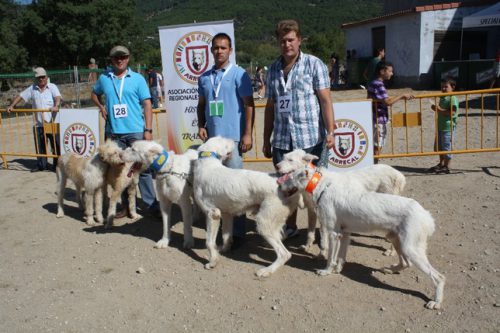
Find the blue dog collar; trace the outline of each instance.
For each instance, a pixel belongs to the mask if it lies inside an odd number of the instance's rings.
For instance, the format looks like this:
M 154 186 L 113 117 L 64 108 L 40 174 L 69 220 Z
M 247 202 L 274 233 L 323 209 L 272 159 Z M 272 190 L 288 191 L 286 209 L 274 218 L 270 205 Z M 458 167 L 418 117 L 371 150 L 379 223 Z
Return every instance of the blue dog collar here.
M 203 152 L 199 152 L 199 157 L 200 159 L 205 158 L 214 158 L 219 159 L 219 155 L 217 153 L 213 152 L 205 151 L 201 151 Z
M 151 166 L 152 169 L 158 172 L 159 171 L 160 171 L 163 166 L 168 160 L 168 156 L 169 156 L 168 152 L 164 150 L 152 163 Z

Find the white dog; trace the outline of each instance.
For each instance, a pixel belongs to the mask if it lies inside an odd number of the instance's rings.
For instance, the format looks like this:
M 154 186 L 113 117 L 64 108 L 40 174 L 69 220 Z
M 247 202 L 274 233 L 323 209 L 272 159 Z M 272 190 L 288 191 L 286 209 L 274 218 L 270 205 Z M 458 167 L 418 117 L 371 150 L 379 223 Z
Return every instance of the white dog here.
M 397 170 L 387 165 L 381 164 L 377 164 L 368 167 L 343 173 L 345 179 L 350 181 L 359 185 L 368 191 L 392 194 L 401 194 L 406 184 L 405 176 Z M 281 174 L 286 174 L 302 168 L 308 165 L 318 157 L 310 154 L 306 154 L 303 150 L 298 149 L 284 155 L 282 161 L 277 164 L 277 171 Z M 308 210 L 308 235 L 306 244 L 303 247 L 308 250 L 313 245 L 315 237 L 316 217 L 312 203 L 308 195 L 304 197 L 304 202 Z M 325 254 L 327 243 L 323 236 L 321 246 L 323 255 Z M 385 254 L 388 255 L 392 254 L 393 250 L 387 250 Z
M 436 289 L 435 299 L 428 302 L 426 307 L 430 309 L 439 309 L 442 303 L 445 277 L 432 267 L 426 255 L 427 240 L 433 234 L 435 227 L 434 221 L 430 213 L 414 200 L 396 195 L 366 191 L 361 185 L 354 183 L 343 174 L 332 173 L 320 168 L 314 169 L 304 166 L 291 174 L 287 174 L 280 179 L 281 188 L 285 191 L 296 189 L 309 194 L 317 208 L 317 213 L 321 224 L 328 236 L 328 256 L 326 268 L 317 272 L 321 275 L 330 274 L 334 269 L 338 274 L 341 270 L 345 261 L 351 233 L 356 232 L 363 233 L 377 231 L 383 231 L 387 233 L 387 237 L 393 244 L 399 255 L 399 264 L 384 268 L 384 272 L 389 273 L 399 272 L 413 264 L 430 277 Z
M 99 147 L 97 154 L 90 158 L 84 158 L 75 154 L 66 154 L 59 158 L 57 167 L 58 195 L 58 206 L 57 217 L 60 218 L 64 216 L 63 200 L 67 179 L 72 180 L 76 188 L 76 194 L 79 205 L 81 208 L 81 191 L 85 189 L 84 199 L 85 213 L 85 217 L 87 224 L 92 225 L 95 223 L 94 218 L 94 202 L 95 204 L 95 221 L 103 223 L 102 207 L 103 203 L 103 192 L 105 184 L 105 179 L 108 168 L 110 164 L 114 164 L 121 163 L 121 160 L 117 159 L 118 153 L 122 150 L 113 142 L 109 141 Z
M 294 196 L 287 198 L 280 192 L 275 178 L 265 173 L 248 170 L 227 168 L 222 163 L 233 151 L 234 144 L 232 140 L 214 136 L 198 148 L 199 156 L 194 168 L 194 196 L 201 210 L 205 213 L 207 230 L 206 242 L 209 253 L 209 261 L 204 267 L 208 269 L 215 267 L 219 258 L 219 254 L 215 244 L 221 217 L 223 221 L 222 232 L 223 243 L 222 252 L 230 248 L 232 240 L 233 216 L 244 214 L 249 211 L 255 214 L 257 230 L 273 248 L 277 255 L 277 259 L 269 266 L 256 271 L 257 276 L 264 277 L 269 276 L 290 259 L 291 255 L 281 241 L 281 228 L 289 214 L 296 209 L 299 196 Z
M 170 225 L 169 221 L 170 217 L 172 204 L 174 203 L 179 205 L 181 209 L 184 226 L 184 248 L 190 248 L 194 246 L 194 240 L 192 235 L 193 213 L 194 208 L 192 203 L 193 197 L 193 172 L 192 167 L 193 161 L 197 159 L 198 154 L 197 151 L 189 149 L 183 155 L 178 155 L 171 152 L 166 152 L 160 144 L 153 141 L 140 140 L 133 143 L 131 147 L 126 149 L 122 156 L 125 161 L 132 162 L 141 162 L 144 167 L 152 167 L 156 172 L 156 190 L 158 194 L 163 222 L 163 236 L 155 245 L 156 248 L 164 248 L 168 247 L 170 238 Z

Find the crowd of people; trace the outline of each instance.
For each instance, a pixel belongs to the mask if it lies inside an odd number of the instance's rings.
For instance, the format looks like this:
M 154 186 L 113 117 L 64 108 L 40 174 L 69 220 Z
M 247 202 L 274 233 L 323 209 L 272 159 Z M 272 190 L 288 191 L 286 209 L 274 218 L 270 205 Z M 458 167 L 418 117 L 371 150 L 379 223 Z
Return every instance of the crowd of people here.
M 275 31 L 280 55 L 269 67 L 257 67 L 253 82 L 246 71 L 229 60 L 233 51 L 231 37 L 224 33 L 216 34 L 212 40 L 210 49 L 215 65 L 200 76 L 198 83 L 199 96 L 197 110 L 199 138 L 204 141 L 215 136 L 224 136 L 235 141 L 236 147 L 232 157 L 226 165 L 231 168 L 243 168 L 242 154 L 252 149 L 255 110 L 253 92 L 255 86 L 258 99 L 266 98 L 262 152 L 264 156 L 272 159 L 274 165 L 280 162 L 286 153 L 299 148 L 320 157 L 324 148 L 331 149 L 334 144 L 335 123 L 330 90 L 338 88 L 340 81 L 339 55 L 331 54 L 329 66 L 318 58 L 301 50 L 302 36 L 299 24 L 292 19 L 279 22 Z M 152 109 L 159 107 L 163 101 L 164 78 L 153 68 L 148 69 L 146 78 L 129 67 L 130 50 L 123 46 L 114 46 L 109 53 L 111 68 L 97 77 L 95 72 L 90 72 L 88 81 L 94 83 L 91 98 L 105 121 L 105 137 L 115 140 L 121 148 L 130 147 L 135 140 L 151 140 L 153 136 L 152 121 Z M 60 155 L 59 136 L 45 133 L 43 124 L 56 122 L 62 97 L 56 85 L 48 82 L 48 75 L 42 67 L 35 69 L 35 83 L 19 94 L 8 107 L 8 113 L 21 101 L 31 102 L 33 108 L 52 111 L 36 113 L 33 131 L 38 155 L 46 154 L 46 140 L 51 144 L 53 155 Z M 393 65 L 385 60 L 385 50 L 380 48 L 363 73 L 367 83 L 367 97 L 373 100 L 373 129 L 374 155 L 380 155 L 385 144 L 389 118 L 388 107 L 401 100 L 413 99 L 411 94 L 390 97 L 384 83 L 393 76 Z M 439 104 L 431 107 L 438 115 L 438 134 L 435 148 L 445 152 L 451 149 L 458 112 L 458 104 L 455 97 L 446 96 L 440 99 Z M 146 214 L 157 214 L 158 207 L 150 171 L 141 175 L 139 187 Z M 449 173 L 451 154 L 441 155 L 439 163 L 428 171 Z M 245 236 L 245 216 L 234 219 L 235 244 Z M 57 163 L 56 158 L 50 166 L 44 156 L 37 158 L 37 167 L 32 171 L 54 170 Z M 289 237 L 297 235 L 296 213 L 287 222 L 284 233 Z M 442 84 L 442 92 L 452 92 L 455 88 L 455 81 L 448 79 Z M 122 210 L 117 214 L 117 218 L 128 216 L 125 203 Z M 98 69 L 93 57 L 88 65 L 89 69 Z M 355 50 L 348 50 L 348 58 L 356 57 Z

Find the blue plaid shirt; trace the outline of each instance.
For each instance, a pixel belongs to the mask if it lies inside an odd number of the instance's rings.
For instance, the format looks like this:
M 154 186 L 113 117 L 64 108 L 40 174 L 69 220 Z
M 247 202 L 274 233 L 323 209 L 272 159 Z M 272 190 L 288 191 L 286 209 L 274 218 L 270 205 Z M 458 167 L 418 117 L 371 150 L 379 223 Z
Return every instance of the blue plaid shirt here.
M 301 52 L 297 61 L 288 74 L 287 82 L 289 87 L 288 90 L 292 97 L 292 111 L 286 113 L 277 111 L 278 107 L 275 104 L 275 111 L 272 146 L 284 150 L 303 149 L 313 147 L 323 140 L 325 132 L 319 101 L 315 93 L 319 89 L 329 89 L 330 85 L 329 75 L 327 66 L 318 58 Z M 280 79 L 283 65 L 281 56 L 271 65 L 267 74 L 266 83 L 266 97 L 272 99 L 277 103 L 278 97 L 285 95 L 285 91 Z

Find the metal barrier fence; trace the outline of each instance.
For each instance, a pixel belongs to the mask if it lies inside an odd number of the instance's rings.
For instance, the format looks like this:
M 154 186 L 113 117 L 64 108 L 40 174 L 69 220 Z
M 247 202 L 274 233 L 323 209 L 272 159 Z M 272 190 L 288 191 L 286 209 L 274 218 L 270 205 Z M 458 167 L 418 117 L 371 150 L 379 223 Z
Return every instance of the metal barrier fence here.
M 413 100 L 397 102 L 394 106 L 389 108 L 391 121 L 388 125 L 387 144 L 381 155 L 375 156 L 377 158 L 391 158 L 425 156 L 443 154 L 443 151 L 435 151 L 434 145 L 437 135 L 437 118 L 436 113 L 430 109 L 430 99 L 437 105 L 440 97 L 448 95 L 456 95 L 460 103 L 458 122 L 455 131 L 455 138 L 452 144 L 451 154 L 456 154 L 500 151 L 500 89 L 483 90 L 419 95 Z M 33 158 L 39 156 L 56 157 L 52 154 L 36 154 L 38 142 L 33 137 L 33 113 L 47 110 L 16 109 L 8 116 L 5 109 L 0 109 L 0 155 L 6 168 L 9 165 L 6 156 L 21 156 Z M 254 142 L 252 150 L 245 154 L 244 162 L 264 162 L 270 160 L 262 156 L 261 150 L 263 133 L 264 103 L 256 103 L 256 121 L 254 127 Z M 154 139 L 166 146 L 167 140 L 165 110 L 155 109 L 153 119 Z M 44 136 L 58 130 L 58 124 L 47 124 L 45 129 Z M 103 136 L 103 124 L 101 120 L 101 136 Z

